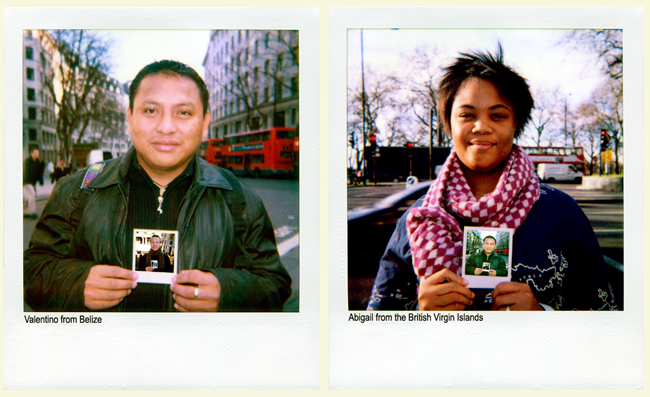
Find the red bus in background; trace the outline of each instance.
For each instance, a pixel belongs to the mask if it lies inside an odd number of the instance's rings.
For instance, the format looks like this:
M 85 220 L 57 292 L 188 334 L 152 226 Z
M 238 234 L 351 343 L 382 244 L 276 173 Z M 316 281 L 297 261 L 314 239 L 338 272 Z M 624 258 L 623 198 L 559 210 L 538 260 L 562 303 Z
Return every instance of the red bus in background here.
M 575 165 L 579 171 L 585 172 L 585 166 L 584 149 L 581 147 L 522 147 L 523 151 L 530 157 L 536 170 L 538 165 L 543 163 L 552 164 L 562 163 Z
M 223 152 L 224 139 L 209 139 L 202 142 L 199 149 L 199 156 L 204 159 L 211 164 L 224 168 L 226 165 L 226 158 Z
M 295 162 L 297 158 L 296 135 L 296 129 L 288 127 L 274 127 L 266 129 L 231 134 L 226 136 L 223 148 L 223 154 L 227 160 L 227 168 L 237 175 L 258 177 L 265 176 L 296 176 L 297 167 Z

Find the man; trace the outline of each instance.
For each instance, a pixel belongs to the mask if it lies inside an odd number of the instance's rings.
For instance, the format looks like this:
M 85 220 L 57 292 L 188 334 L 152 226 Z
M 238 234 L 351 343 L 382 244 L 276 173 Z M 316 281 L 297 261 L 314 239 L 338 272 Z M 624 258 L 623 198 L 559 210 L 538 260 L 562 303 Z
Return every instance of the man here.
M 126 156 L 106 163 L 104 169 L 78 173 L 60 180 L 36 226 L 24 258 L 25 302 L 36 310 L 192 311 L 279 311 L 291 292 L 291 279 L 279 259 L 272 225 L 259 197 L 225 170 L 219 169 L 198 158 L 198 149 L 207 132 L 210 121 L 209 94 L 204 82 L 192 68 L 176 61 L 158 61 L 143 68 L 132 82 L 129 91 L 128 128 L 133 144 Z M 133 247 L 133 234 L 136 229 L 178 230 L 179 239 L 175 254 L 180 272 L 172 278 L 171 285 L 138 283 L 136 272 L 130 270 Z M 92 192 L 83 206 L 78 203 L 83 194 L 82 184 Z M 235 201 L 243 211 L 233 211 Z
M 139 258 L 137 269 L 138 271 L 161 272 L 173 272 L 171 261 L 168 255 L 160 250 L 162 244 L 161 239 L 158 235 L 153 235 L 150 240 L 151 248 L 149 252 Z
M 484 239 L 482 251 L 473 255 L 467 260 L 465 274 L 472 275 L 499 277 L 507 276 L 507 269 L 505 261 L 499 254 L 495 252 L 496 246 L 496 239 L 492 236 L 486 236 Z
M 39 147 L 35 145 L 29 146 L 30 156 L 24 161 L 23 170 L 23 181 L 24 203 L 24 217 L 31 218 L 36 218 L 39 216 L 36 212 L 36 191 L 35 186 L 38 181 L 43 187 L 44 183 L 43 178 L 44 165 L 39 159 Z

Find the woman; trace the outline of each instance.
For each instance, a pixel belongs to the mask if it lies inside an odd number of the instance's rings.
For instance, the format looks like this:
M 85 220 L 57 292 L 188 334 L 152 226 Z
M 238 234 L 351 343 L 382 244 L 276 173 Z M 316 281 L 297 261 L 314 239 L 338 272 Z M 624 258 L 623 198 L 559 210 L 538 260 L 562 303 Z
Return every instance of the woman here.
M 616 306 L 602 255 L 590 223 L 576 202 L 569 196 L 546 185 L 540 185 L 531 161 L 512 141 L 521 134 L 530 117 L 533 101 L 526 80 L 504 64 L 500 46 L 497 55 L 482 53 L 462 54 L 454 63 L 447 67 L 438 91 L 438 110 L 444 132 L 452 137 L 454 148 L 428 193 L 411 207 L 399 221 L 382 259 L 369 304 L 368 310 L 463 310 L 467 309 L 506 310 L 615 310 Z M 461 276 L 462 236 L 464 226 L 476 226 L 514 229 L 511 281 L 500 283 L 493 291 L 467 288 L 468 281 Z

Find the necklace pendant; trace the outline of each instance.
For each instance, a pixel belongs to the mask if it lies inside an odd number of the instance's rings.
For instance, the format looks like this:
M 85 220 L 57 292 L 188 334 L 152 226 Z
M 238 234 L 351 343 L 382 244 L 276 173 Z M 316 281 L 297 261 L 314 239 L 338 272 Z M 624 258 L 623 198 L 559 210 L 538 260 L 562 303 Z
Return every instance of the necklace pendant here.
M 161 196 L 158 197 L 159 205 L 157 211 L 161 214 L 163 213 L 162 206 L 163 201 L 163 197 Z

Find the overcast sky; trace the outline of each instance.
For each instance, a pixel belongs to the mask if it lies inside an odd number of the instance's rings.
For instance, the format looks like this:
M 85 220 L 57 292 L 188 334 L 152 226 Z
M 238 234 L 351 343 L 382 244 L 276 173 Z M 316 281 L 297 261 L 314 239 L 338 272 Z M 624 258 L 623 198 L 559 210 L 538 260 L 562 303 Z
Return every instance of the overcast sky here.
M 539 87 L 556 88 L 567 97 L 569 106 L 577 106 L 580 101 L 587 100 L 592 91 L 603 81 L 598 67 L 594 67 L 594 58 L 581 51 L 568 51 L 557 44 L 566 31 L 549 29 L 504 29 L 500 30 L 480 29 L 405 29 L 397 30 L 385 29 L 377 30 L 367 29 L 363 31 L 365 68 L 371 68 L 377 72 L 396 70 L 400 60 L 412 53 L 416 47 L 425 45 L 434 46 L 444 53 L 448 63 L 459 53 L 479 49 L 494 52 L 499 41 L 503 46 L 505 62 L 527 79 L 533 91 Z M 354 79 L 359 79 L 360 71 L 360 30 L 351 28 L 348 32 L 348 58 L 349 76 Z
M 207 51 L 210 35 L 210 30 L 111 30 L 104 32 L 113 38 L 114 42 L 113 53 L 113 66 L 111 75 L 119 81 L 123 83 L 133 79 L 141 68 L 152 62 L 165 59 L 176 60 L 187 64 L 192 67 L 203 77 L 204 71 L 202 64 Z

